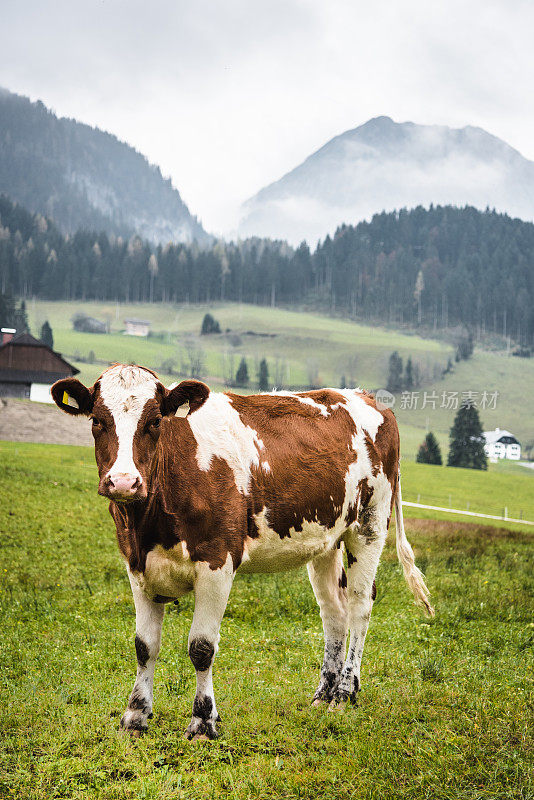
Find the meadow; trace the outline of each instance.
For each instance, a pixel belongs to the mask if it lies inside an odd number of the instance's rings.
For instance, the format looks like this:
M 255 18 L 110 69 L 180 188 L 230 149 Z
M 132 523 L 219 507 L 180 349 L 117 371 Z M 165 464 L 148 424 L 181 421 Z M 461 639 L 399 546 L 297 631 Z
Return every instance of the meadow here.
M 187 361 L 186 340 L 199 335 L 203 315 L 209 311 L 220 323 L 223 334 L 200 337 L 204 360 L 203 378 L 216 390 L 224 388 L 224 377 L 235 373 L 242 355 L 247 359 L 252 390 L 256 387 L 258 364 L 263 357 L 267 359 L 271 385 L 309 385 L 312 375 L 319 385 L 339 386 L 343 375 L 348 384 L 370 389 L 384 387 L 387 380 L 388 358 L 397 349 L 405 361 L 410 355 L 424 376 L 416 408 L 404 408 L 398 396 L 395 408 L 403 440 L 403 456 L 413 458 L 428 429 L 435 433 L 445 455 L 448 448 L 448 434 L 455 412 L 443 406 L 443 392 L 475 392 L 479 402 L 483 392 L 498 393 L 495 407 L 480 411 L 486 431 L 498 426 L 512 431 L 525 445 L 534 438 L 532 423 L 534 416 L 534 359 L 515 358 L 503 352 L 477 348 L 470 361 L 454 364 L 454 371 L 442 378 L 441 373 L 450 358 L 455 359 L 452 343 L 379 326 L 372 326 L 313 313 L 232 303 L 199 306 L 162 304 L 116 305 L 108 303 L 73 303 L 30 301 L 29 316 L 33 332 L 37 333 L 46 318 L 54 331 L 54 346 L 80 369 L 80 379 L 91 384 L 110 361 L 138 362 L 156 370 L 167 384 L 178 378 L 160 368 L 171 360 L 179 372 L 182 361 Z M 110 322 L 110 334 L 86 334 L 72 330 L 71 317 L 77 310 Z M 121 332 L 127 316 L 150 320 L 155 336 L 145 339 L 124 336 Z M 90 364 L 85 361 L 92 350 L 97 363 Z
M 407 529 L 419 566 L 425 569 L 437 616 L 427 620 L 414 606 L 397 562 L 392 531 L 377 575 L 377 594 L 362 666 L 363 689 L 357 705 L 338 715 L 310 708 L 322 657 L 322 626 L 305 570 L 270 576 L 244 576 L 235 582 L 223 623 L 214 673 L 217 701 L 222 720 L 222 737 L 214 743 L 189 743 L 181 737 L 190 717 L 195 677 L 185 649 L 193 605 L 191 596 L 167 608 L 162 649 L 156 672 L 154 718 L 146 735 L 133 741 L 116 730 L 134 679 L 134 612 L 129 585 L 118 552 L 106 501 L 96 495 L 95 466 L 90 448 L 0 443 L 0 571 L 2 739 L 0 746 L 0 798 L 90 800 L 167 800 L 212 798 L 323 798 L 463 800 L 525 800 L 533 797 L 532 740 L 534 623 L 532 617 L 533 531 L 509 524 L 481 526 L 458 520 L 407 519 Z M 460 499 L 484 500 L 484 492 L 501 504 L 514 483 L 527 513 L 533 515 L 529 477 L 493 472 L 482 475 L 406 463 L 403 469 L 404 496 L 455 485 Z

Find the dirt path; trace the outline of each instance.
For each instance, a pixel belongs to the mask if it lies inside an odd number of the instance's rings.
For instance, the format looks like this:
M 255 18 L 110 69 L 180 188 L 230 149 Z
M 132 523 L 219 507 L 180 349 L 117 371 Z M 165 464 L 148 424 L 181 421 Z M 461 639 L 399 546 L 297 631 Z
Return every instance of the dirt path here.
M 76 418 L 63 413 L 54 405 L 41 404 L 26 400 L 0 398 L 0 440 L 93 446 L 93 440 L 90 422 L 84 417 Z

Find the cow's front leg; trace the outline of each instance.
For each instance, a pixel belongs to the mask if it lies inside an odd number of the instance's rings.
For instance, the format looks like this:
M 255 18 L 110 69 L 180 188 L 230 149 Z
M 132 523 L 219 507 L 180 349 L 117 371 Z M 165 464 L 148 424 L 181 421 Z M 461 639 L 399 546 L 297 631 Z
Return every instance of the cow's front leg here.
M 229 555 L 227 561 L 222 568 L 213 570 L 205 563 L 197 564 L 194 590 L 195 594 L 195 608 L 188 641 L 188 652 L 196 672 L 196 690 L 191 721 L 185 733 L 188 739 L 206 738 L 211 739 L 217 738 L 218 734 L 216 724 L 219 720 L 213 691 L 212 672 L 212 664 L 218 648 L 220 626 L 224 614 L 234 575 L 232 560 Z
M 128 706 L 121 720 L 121 727 L 135 735 L 147 729 L 148 719 L 152 717 L 153 683 L 155 665 L 160 647 L 162 622 L 164 614 L 164 605 L 150 600 L 139 587 L 133 575 L 128 572 L 136 609 L 136 624 L 135 647 L 137 659 L 137 677 L 128 702 Z

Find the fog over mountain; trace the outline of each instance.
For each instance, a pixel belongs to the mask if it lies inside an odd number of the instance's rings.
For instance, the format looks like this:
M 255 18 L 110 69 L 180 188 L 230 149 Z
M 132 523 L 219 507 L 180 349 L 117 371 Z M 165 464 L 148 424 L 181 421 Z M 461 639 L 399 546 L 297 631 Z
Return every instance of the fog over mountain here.
M 165 179 L 157 166 L 151 165 L 142 154 L 110 134 L 71 119 L 59 118 L 40 101 L 34 102 L 0 88 L 0 192 L 31 210 L 52 218 L 63 232 L 71 233 L 81 228 L 88 228 L 124 235 L 135 233 L 155 243 L 205 241 L 210 239 L 196 218 L 192 216 L 170 179 Z
M 286 239 L 295 244 L 305 239 L 312 244 L 343 223 L 354 224 L 378 212 L 422 205 L 438 204 L 471 205 L 481 209 L 488 207 L 528 220 L 534 220 L 534 164 L 503 141 L 480 128 L 468 126 L 460 129 L 395 122 L 387 116 L 381 116 L 334 138 L 279 180 L 264 188 L 242 206 L 242 218 L 239 229 L 240 236 L 258 235 Z

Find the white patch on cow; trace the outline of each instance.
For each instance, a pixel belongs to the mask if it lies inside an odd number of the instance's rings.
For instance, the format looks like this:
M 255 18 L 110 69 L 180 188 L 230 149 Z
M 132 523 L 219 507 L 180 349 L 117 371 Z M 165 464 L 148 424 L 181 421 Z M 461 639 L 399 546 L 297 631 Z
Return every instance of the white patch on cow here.
M 165 549 L 159 544 L 149 551 L 146 558 L 146 565 L 143 573 L 135 573 L 135 578 L 139 586 L 151 599 L 157 595 L 175 598 L 182 596 L 193 588 L 195 577 L 195 565 L 190 558 L 185 543 L 181 542 L 169 549 Z
M 258 468 L 260 464 L 259 451 L 264 450 L 264 445 L 254 429 L 244 424 L 239 414 L 233 406 L 230 398 L 224 394 L 211 393 L 206 401 L 197 411 L 187 418 L 197 444 L 196 458 L 200 470 L 208 471 L 214 458 L 222 458 L 229 466 L 233 472 L 237 488 L 243 494 L 247 493 L 249 486 L 252 466 Z
M 274 391 L 266 394 L 277 396 L 283 396 L 290 397 L 319 411 L 322 416 L 326 417 L 330 416 L 330 413 L 325 405 L 317 402 L 312 398 L 305 395 L 288 391 Z
M 352 418 L 358 429 L 363 428 L 374 442 L 379 427 L 383 423 L 384 419 L 383 415 L 375 408 L 366 402 L 361 394 L 358 390 L 344 389 L 338 389 L 333 390 L 344 396 L 346 402 L 340 402 L 333 405 L 332 410 L 340 408 L 345 408 Z
M 262 470 L 267 474 L 268 474 L 271 472 L 271 468 L 269 462 L 267 461 L 263 461 L 261 465 Z
M 301 532 L 291 528 L 288 536 L 281 538 L 277 532 L 270 527 L 268 519 L 269 511 L 265 506 L 262 511 L 254 516 L 259 535 L 257 538 L 247 540 L 247 559 L 243 561 L 238 570 L 240 572 L 277 572 L 295 568 L 304 564 L 333 547 L 346 526 L 340 517 L 333 528 L 329 529 L 317 521 L 303 521 Z
M 134 462 L 133 453 L 133 439 L 146 402 L 156 396 L 157 379 L 144 369 L 134 366 L 117 365 L 105 371 L 100 380 L 100 390 L 102 400 L 113 416 L 118 442 L 118 449 L 116 461 L 109 470 L 108 475 L 122 473 L 134 476 L 141 480 L 140 474 Z

